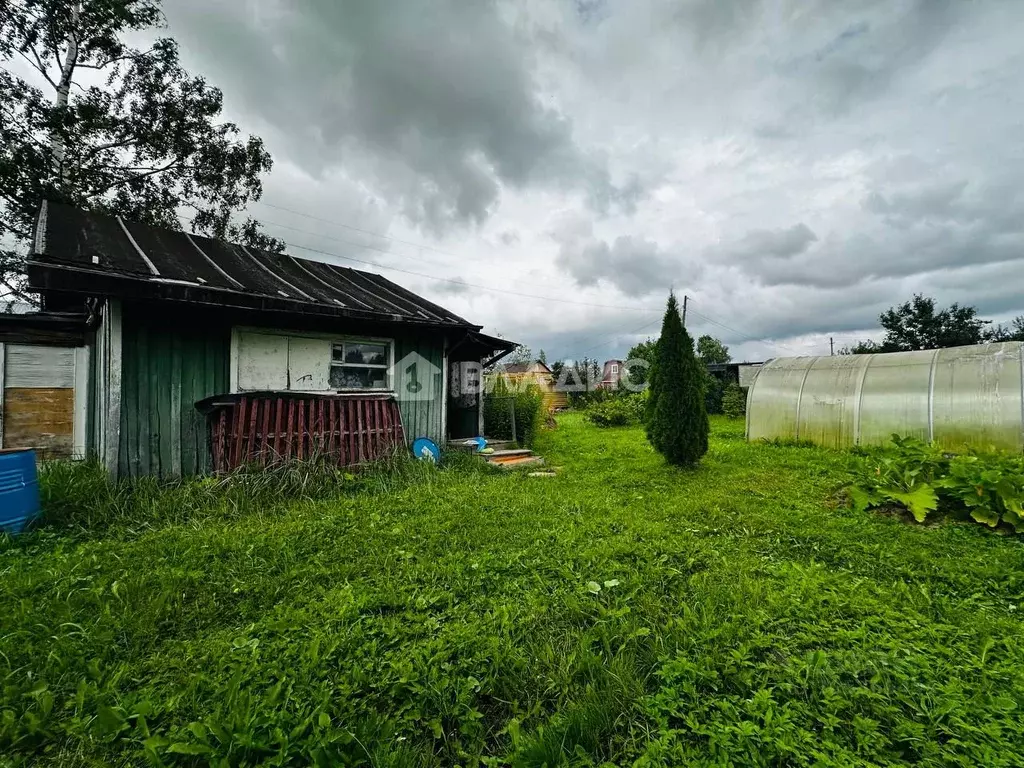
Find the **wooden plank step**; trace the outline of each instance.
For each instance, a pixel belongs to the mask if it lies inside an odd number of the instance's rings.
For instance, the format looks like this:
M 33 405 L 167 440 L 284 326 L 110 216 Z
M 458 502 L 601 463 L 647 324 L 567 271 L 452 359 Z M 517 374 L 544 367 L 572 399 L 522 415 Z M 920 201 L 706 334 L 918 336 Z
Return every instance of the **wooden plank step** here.
M 504 469 L 517 469 L 527 467 L 535 467 L 544 465 L 544 458 L 532 455 L 530 456 L 513 457 L 490 462 Z
M 498 457 L 512 457 L 533 455 L 532 449 L 506 449 L 504 450 L 496 450 L 492 453 L 488 454 L 481 454 L 490 459 Z
M 457 439 L 448 441 L 447 445 L 449 449 L 457 450 L 476 451 L 475 443 L 467 445 L 465 440 L 461 440 Z M 492 448 L 496 451 L 506 450 L 515 448 L 515 444 L 511 441 L 504 441 L 498 440 L 492 441 L 488 439 L 487 447 Z

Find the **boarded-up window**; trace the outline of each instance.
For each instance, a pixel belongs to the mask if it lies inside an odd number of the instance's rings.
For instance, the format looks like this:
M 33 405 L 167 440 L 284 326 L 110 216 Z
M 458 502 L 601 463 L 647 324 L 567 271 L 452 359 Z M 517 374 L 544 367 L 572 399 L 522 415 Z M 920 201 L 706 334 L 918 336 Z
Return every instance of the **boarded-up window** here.
M 317 392 L 347 390 L 386 390 L 390 384 L 392 345 L 390 341 L 291 335 L 239 330 L 236 335 L 237 361 L 237 391 L 296 391 Z
M 83 349 L 25 344 L 0 344 L 0 404 L 0 432 L 3 449 L 35 449 L 41 458 L 65 458 L 84 454 L 85 406 L 88 358 Z
M 331 341 L 323 339 L 292 337 L 288 341 L 290 389 L 301 391 L 326 391 L 329 387 L 328 375 L 331 356 Z
M 240 333 L 238 339 L 238 389 L 250 391 L 269 390 L 288 390 L 288 337 L 256 333 Z

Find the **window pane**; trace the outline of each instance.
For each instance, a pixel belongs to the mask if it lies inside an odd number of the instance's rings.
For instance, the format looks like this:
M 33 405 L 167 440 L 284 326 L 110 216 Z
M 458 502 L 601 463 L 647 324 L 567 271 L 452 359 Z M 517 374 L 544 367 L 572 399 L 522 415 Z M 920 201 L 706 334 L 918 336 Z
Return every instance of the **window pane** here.
M 386 380 L 386 370 L 382 369 L 359 367 L 347 365 L 332 365 L 330 376 L 330 388 L 335 389 L 385 389 L 387 385 Z
M 344 362 L 351 363 L 369 365 L 387 365 L 387 350 L 386 346 L 378 344 L 360 343 L 344 343 Z

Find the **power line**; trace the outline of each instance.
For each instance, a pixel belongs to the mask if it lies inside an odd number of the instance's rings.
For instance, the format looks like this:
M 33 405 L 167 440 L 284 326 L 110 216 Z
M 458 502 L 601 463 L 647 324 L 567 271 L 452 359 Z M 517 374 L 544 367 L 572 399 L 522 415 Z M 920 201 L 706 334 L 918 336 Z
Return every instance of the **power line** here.
M 722 323 L 700 312 L 690 308 L 689 312 L 713 324 L 738 335 L 742 339 L 749 341 L 764 343 L 777 348 L 784 349 L 800 354 L 804 351 L 762 338 L 752 336 Z
M 261 219 L 261 224 L 277 227 L 344 244 L 363 249 L 368 249 L 409 261 L 430 264 L 447 268 L 453 268 L 466 269 L 465 258 L 462 259 L 463 263 L 457 264 L 452 264 L 445 262 L 426 259 L 421 256 L 414 257 L 389 250 L 382 249 L 363 243 L 359 243 L 325 234 L 316 232 L 269 220 Z M 536 281 L 528 283 L 522 280 L 507 279 L 509 283 L 535 285 Z M 472 264 L 468 267 L 472 270 Z
M 403 244 L 422 249 L 428 250 L 464 261 L 464 257 L 435 247 L 386 235 L 349 224 L 262 201 L 255 201 L 260 205 L 331 225 L 340 227 L 381 239 Z M 805 350 L 800 350 L 763 338 L 752 336 L 729 326 L 707 315 L 694 310 L 690 310 L 694 314 L 715 325 L 736 334 L 744 340 L 762 343 L 798 354 L 803 354 Z M 266 224 L 280 227 L 354 246 L 380 252 L 387 255 L 395 256 L 413 261 L 413 257 L 406 256 L 364 244 L 356 243 L 327 235 L 320 234 L 272 221 L 265 221 Z M 444 266 L 457 266 L 464 268 L 464 264 L 454 265 L 441 262 L 434 262 L 420 257 L 419 260 Z M 481 286 L 470 286 L 488 290 L 493 290 L 514 295 L 527 296 L 534 296 L 495 289 L 482 288 Z M 688 296 L 684 296 L 684 325 L 687 310 Z M 449 281 L 462 285 L 471 285 L 460 281 Z M 563 303 L 581 304 L 577 302 L 562 300 Z M 601 308 L 626 309 L 622 307 L 603 307 Z M 509 282 L 521 283 L 522 281 L 509 280 Z M 599 306 L 590 304 L 582 304 L 586 306 Z M 379 266 L 373 262 L 363 262 Z M 559 301 L 554 299 L 543 299 L 550 301 Z M 410 274 L 419 274 L 411 271 Z
M 285 241 L 285 245 L 310 252 L 367 265 L 379 269 L 384 269 L 469 288 L 542 301 L 597 308 L 653 313 L 661 310 L 573 301 L 502 289 L 395 267 Z M 340 227 L 381 239 L 399 243 L 449 256 L 464 261 L 464 257 L 435 247 L 382 234 L 351 225 L 262 201 L 254 201 L 259 205 Z M 408 256 L 363 243 L 357 243 L 325 234 L 313 232 L 279 222 L 263 221 L 268 225 L 290 230 L 390 256 L 448 267 L 458 266 L 464 268 L 464 264 L 455 265 L 442 262 Z M 758 342 L 799 354 L 804 351 L 763 338 L 752 336 L 727 325 L 703 313 L 690 309 L 689 312 L 748 341 Z M 656 324 L 655 320 L 625 334 L 616 334 L 601 344 L 588 349 L 584 354 L 607 344 L 624 335 L 631 335 Z M 523 281 L 508 280 L 517 284 Z
M 294 248 L 335 258 L 362 264 L 381 270 L 388 270 L 416 276 L 431 280 L 485 291 L 510 295 L 547 302 L 551 302 L 605 309 L 650 313 L 659 312 L 660 310 L 576 301 L 506 290 L 459 280 L 451 279 L 414 271 L 335 253 L 287 241 L 282 241 L 287 247 Z M 361 247 L 387 254 L 391 252 L 365 245 Z M 185 217 L 178 215 L 183 221 L 187 221 Z
M 548 302 L 552 302 L 606 309 L 610 309 L 648 313 L 658 312 L 658 310 L 575 301 L 500 289 L 459 280 L 439 277 L 423 273 L 380 264 L 376 262 L 372 262 L 293 243 L 285 242 L 287 246 L 311 252 L 368 265 L 378 269 L 384 269 L 412 275 L 432 280 L 490 292 L 505 294 Z
M 426 244 L 401 239 L 388 235 L 376 232 L 338 221 L 317 216 L 260 200 L 255 203 L 260 205 L 324 223 L 358 232 L 379 238 L 396 242 L 446 255 L 459 259 L 465 259 L 461 256 Z
M 632 330 L 610 336 L 602 343 L 589 348 L 583 351 L 580 355 L 585 356 L 594 350 L 602 348 L 608 344 L 613 343 L 622 336 L 630 336 L 655 325 L 663 321 L 660 317 L 652 321 Z

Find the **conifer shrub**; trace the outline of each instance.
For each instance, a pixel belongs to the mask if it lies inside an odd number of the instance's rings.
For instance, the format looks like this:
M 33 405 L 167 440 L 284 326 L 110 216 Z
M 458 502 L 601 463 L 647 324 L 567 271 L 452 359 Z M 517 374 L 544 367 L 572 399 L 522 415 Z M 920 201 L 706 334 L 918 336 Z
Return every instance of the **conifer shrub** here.
M 652 445 L 670 464 L 686 467 L 695 466 L 708 449 L 709 422 L 705 404 L 706 371 L 696 358 L 692 339 L 683 326 L 674 295 L 670 294 L 655 357 L 656 362 L 652 370 L 646 429 L 648 439 Z
M 725 388 L 722 398 L 722 411 L 725 416 L 731 419 L 739 419 L 745 416 L 746 397 L 741 387 L 735 383 L 730 383 Z

